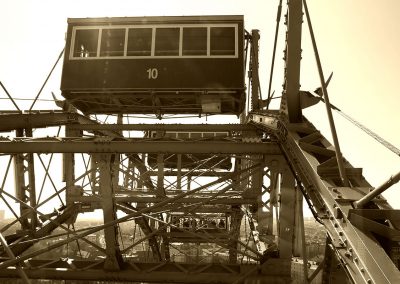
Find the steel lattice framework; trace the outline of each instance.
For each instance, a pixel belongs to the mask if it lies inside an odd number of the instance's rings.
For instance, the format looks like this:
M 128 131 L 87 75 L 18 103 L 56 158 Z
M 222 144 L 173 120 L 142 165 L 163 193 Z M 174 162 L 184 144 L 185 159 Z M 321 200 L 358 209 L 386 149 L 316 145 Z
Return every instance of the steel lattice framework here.
M 0 131 L 11 134 L 0 139 L 0 150 L 2 163 L 0 197 L 15 218 L 0 229 L 0 278 L 7 279 L 21 278 L 26 284 L 32 279 L 56 279 L 88 281 L 178 283 L 276 283 L 291 283 L 293 276 L 291 270 L 292 256 L 301 256 L 306 264 L 303 211 L 303 196 L 317 221 L 323 225 L 327 234 L 324 260 L 312 274 L 304 264 L 303 279 L 306 284 L 319 278 L 324 283 L 399 283 L 400 235 L 400 212 L 393 209 L 381 195 L 369 196 L 373 188 L 365 179 L 360 168 L 355 168 L 341 155 L 337 145 L 331 145 L 316 128 L 302 114 L 302 108 L 309 103 L 299 90 L 301 47 L 302 0 L 288 1 L 288 33 L 285 52 L 286 64 L 284 91 L 280 111 L 267 110 L 259 98 L 258 57 L 258 33 L 254 30 L 250 37 L 251 47 L 251 112 L 241 115 L 241 124 L 131 124 L 124 114 L 118 114 L 112 123 L 96 120 L 92 117 L 82 115 L 72 108 L 61 111 L 10 111 L 0 114 Z M 76 222 L 86 212 L 97 212 L 98 221 Z M 202 133 L 196 136 L 182 133 Z M 14 180 L 9 179 L 13 170 Z

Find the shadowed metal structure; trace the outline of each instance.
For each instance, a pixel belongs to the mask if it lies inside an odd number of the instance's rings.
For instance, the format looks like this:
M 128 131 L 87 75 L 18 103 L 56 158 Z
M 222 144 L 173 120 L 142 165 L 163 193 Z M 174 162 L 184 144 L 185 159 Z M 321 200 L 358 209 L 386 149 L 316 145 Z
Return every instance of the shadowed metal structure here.
M 261 98 L 258 71 L 258 31 L 245 32 L 242 16 L 214 16 L 69 19 L 61 89 L 66 101 L 56 101 L 63 110 L 7 111 L 0 113 L 0 131 L 10 135 L 0 138 L 2 173 L 0 197 L 14 218 L 0 228 L 0 277 L 5 281 L 39 279 L 74 280 L 78 283 L 121 282 L 172 283 L 340 283 L 399 283 L 400 235 L 400 214 L 379 194 L 400 179 L 398 174 L 376 190 L 363 177 L 361 168 L 355 168 L 341 155 L 337 137 L 332 145 L 302 114 L 302 109 L 321 99 L 300 90 L 301 34 L 303 3 L 311 32 L 311 24 L 305 1 L 289 0 L 288 5 L 284 88 L 280 110 L 270 110 Z M 325 257 L 316 269 L 308 270 L 303 217 L 303 199 L 307 202 L 315 218 L 326 230 Z M 167 115 L 195 114 L 199 116 L 213 114 L 237 114 L 241 123 L 227 124 L 188 124 L 133 123 L 129 114 L 148 114 L 158 120 Z M 302 273 L 293 272 L 293 257 L 303 258 Z M 323 75 L 321 70 L 322 90 L 329 114 L 330 106 Z M 245 73 L 248 77 L 249 111 L 245 107 Z M 96 220 L 82 220 L 90 211 Z M 14 181 L 8 178 L 14 169 Z M 332 119 L 332 133 L 336 135 Z

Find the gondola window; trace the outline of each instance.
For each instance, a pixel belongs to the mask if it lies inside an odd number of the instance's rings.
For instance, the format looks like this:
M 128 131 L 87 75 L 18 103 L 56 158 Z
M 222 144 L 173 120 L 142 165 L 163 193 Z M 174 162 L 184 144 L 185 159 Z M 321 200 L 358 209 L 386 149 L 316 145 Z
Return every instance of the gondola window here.
M 75 39 L 73 56 L 76 57 L 80 58 L 95 57 L 97 56 L 97 50 L 99 31 L 98 29 L 78 29 L 75 33 Z
M 102 32 L 100 56 L 104 57 L 113 56 L 124 56 L 125 31 L 125 29 L 103 29 Z
M 180 29 L 178 28 L 157 28 L 156 30 L 155 41 L 155 55 L 158 56 L 178 56 L 179 54 L 179 45 Z
M 128 37 L 127 56 L 150 56 L 151 54 L 152 38 L 152 29 L 150 28 L 132 28 L 128 30 Z
M 235 55 L 235 28 L 233 27 L 211 27 L 210 33 L 210 54 L 213 55 Z
M 182 55 L 207 55 L 207 28 L 187 27 L 189 28 L 183 28 L 183 38 L 182 45 L 183 43 L 182 51 Z

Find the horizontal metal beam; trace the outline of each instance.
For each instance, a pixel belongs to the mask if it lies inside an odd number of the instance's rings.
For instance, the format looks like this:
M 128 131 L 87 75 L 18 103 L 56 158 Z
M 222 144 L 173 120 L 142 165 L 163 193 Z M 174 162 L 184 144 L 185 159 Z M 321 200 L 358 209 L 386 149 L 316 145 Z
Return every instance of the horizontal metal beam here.
M 55 262 L 51 260 L 44 260 L 40 261 L 32 260 L 29 261 L 30 268 L 24 268 L 24 272 L 32 279 L 56 279 L 71 280 L 106 281 L 145 282 L 168 283 L 232 283 L 242 278 L 248 273 L 247 277 L 258 277 L 262 276 L 257 269 L 258 265 L 242 265 L 213 263 L 205 264 L 192 264 L 168 262 L 166 263 L 151 263 L 125 262 L 121 271 L 107 271 L 103 270 L 103 261 L 80 261 L 68 259 Z M 14 268 L 0 270 L 0 278 L 18 278 L 17 272 Z
M 268 142 L 258 143 L 237 142 L 225 141 L 147 141 L 140 139 L 125 141 L 106 141 L 102 140 L 96 141 L 74 141 L 70 139 L 62 139 L 55 141 L 55 139 L 32 139 L 28 140 L 18 139 L 20 140 L 0 141 L 0 153 L 98 153 L 153 153 L 176 154 L 256 154 L 280 155 L 281 151 L 277 143 Z
M 75 113 L 55 112 L 51 112 L 47 111 L 43 113 L 20 113 L 2 114 L 0 121 L 0 131 L 11 131 L 16 129 L 27 128 L 41 128 L 51 126 L 56 126 L 63 125 L 71 123 L 82 123 L 85 121 L 93 123 L 95 122 L 85 117 Z
M 79 114 L 59 111 L 45 111 L 41 112 L 29 113 L 14 112 L 1 114 L 0 127 L 0 131 L 10 131 L 22 128 L 42 128 L 52 126 L 57 126 L 69 124 L 72 129 L 76 130 L 99 131 L 119 131 L 123 130 L 130 131 L 144 131 L 148 130 L 153 131 L 206 131 L 210 132 L 219 131 L 253 131 L 257 128 L 251 125 L 239 124 L 99 124 L 88 118 Z
M 96 122 L 82 115 L 76 113 L 72 113 L 59 111 L 33 111 L 29 113 L 11 112 L 13 113 L 0 113 L 0 132 L 12 131 L 17 129 L 32 128 L 43 128 L 47 127 L 77 124 L 81 125 L 86 124 L 95 125 Z M 112 129 L 98 130 L 104 135 L 108 135 L 114 137 L 121 136 Z
M 103 130 L 111 130 L 118 131 L 116 130 L 137 131 L 201 131 L 214 132 L 219 131 L 223 132 L 230 131 L 253 131 L 257 129 L 252 125 L 240 124 L 83 124 L 76 124 L 70 126 L 71 129 L 78 130 L 90 130 L 94 131 Z
M 183 170 L 179 173 L 175 170 L 165 170 L 164 172 L 164 176 L 176 176 L 181 175 L 182 177 L 185 176 L 193 176 L 212 177 L 221 177 L 225 176 L 231 172 L 211 171 L 207 170 L 201 171 L 200 170 L 196 171 L 191 171 Z M 148 175 L 152 176 L 156 176 L 158 175 L 158 171 L 147 171 Z
M 187 197 L 174 202 L 175 204 L 180 203 L 188 204 L 195 203 L 207 202 L 209 204 L 232 204 L 230 205 L 239 204 L 252 204 L 256 203 L 256 199 L 252 198 L 244 198 L 240 196 L 236 196 L 234 197 L 230 195 L 224 195 L 210 200 L 210 197 L 199 196 Z M 168 199 L 168 197 L 164 198 L 158 197 L 149 194 L 149 195 L 134 196 L 122 195 L 118 195 L 113 197 L 116 202 L 128 202 L 147 203 L 160 202 Z M 101 202 L 100 196 L 80 196 L 78 197 L 70 197 L 71 201 L 86 203 Z

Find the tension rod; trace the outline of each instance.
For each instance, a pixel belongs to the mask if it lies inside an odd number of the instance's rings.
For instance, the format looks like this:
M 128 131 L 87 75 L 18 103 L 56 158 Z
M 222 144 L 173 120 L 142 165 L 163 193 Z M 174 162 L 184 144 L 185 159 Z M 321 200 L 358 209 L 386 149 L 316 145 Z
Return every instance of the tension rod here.
M 63 48 L 59 55 L 56 61 L 48 75 L 40 89 L 31 105 L 29 109 L 29 111 L 32 111 L 32 109 L 39 97 L 44 88 L 53 72 L 59 61 L 64 53 L 65 48 L 64 50 Z
M 370 192 L 359 200 L 354 202 L 355 209 L 356 208 L 362 208 L 369 202 L 390 187 L 400 181 L 400 172 L 398 172 L 398 173 L 392 176 L 386 181 L 381 185 Z
M 349 186 L 349 182 L 347 178 L 343 161 L 342 153 L 341 152 L 336 130 L 331 109 L 327 90 L 324 78 L 323 72 L 319 55 L 316 43 L 309 13 L 306 1 L 303 0 L 304 7 L 308 25 L 313 47 L 319 74 L 323 96 L 326 103 L 325 104 L 328 116 L 329 123 L 334 144 L 337 162 L 338 164 L 339 172 L 342 183 L 345 187 Z
M 269 105 L 272 99 L 273 93 L 271 96 L 271 88 L 273 76 L 275 60 L 276 51 L 278 35 L 279 30 L 279 26 L 281 18 L 282 4 L 282 0 L 280 0 L 278 7 L 276 22 L 276 26 L 274 42 L 273 53 L 272 57 L 270 74 L 268 91 L 267 104 L 267 110 L 269 107 Z
M 21 111 L 19 107 L 18 106 L 15 101 L 9 93 L 7 89 L 5 87 L 1 81 L 0 80 L 0 85 L 5 92 L 6 94 L 17 109 L 19 111 Z

